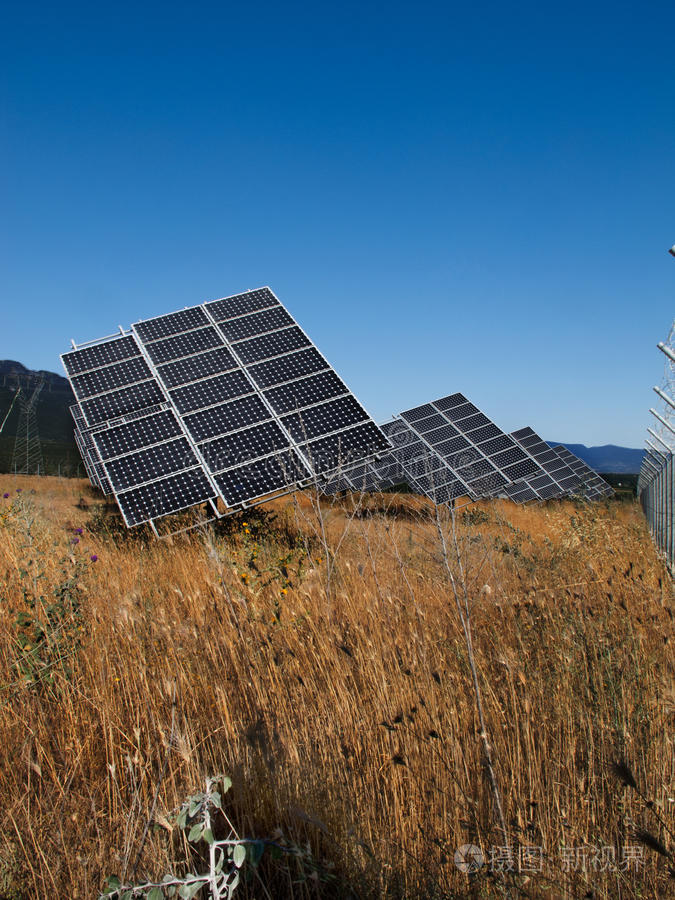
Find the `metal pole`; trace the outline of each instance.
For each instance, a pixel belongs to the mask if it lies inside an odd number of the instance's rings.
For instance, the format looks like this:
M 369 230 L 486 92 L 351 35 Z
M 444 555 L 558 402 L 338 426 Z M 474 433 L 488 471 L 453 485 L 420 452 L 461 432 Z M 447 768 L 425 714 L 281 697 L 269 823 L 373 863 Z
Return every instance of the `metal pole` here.
M 675 427 L 672 425 L 654 409 L 650 407 L 649 412 L 652 414 L 669 430 L 675 435 Z
M 668 452 L 671 453 L 673 452 L 673 448 L 658 434 L 652 428 L 648 427 L 647 429 L 650 434 L 665 447 Z
M 658 342 L 657 347 L 673 362 L 675 362 L 675 354 L 671 348 L 667 346 L 664 342 Z
M 646 443 L 657 456 L 657 460 L 665 457 L 665 454 L 651 442 L 646 438 Z
M 653 390 L 659 397 L 667 403 L 673 408 L 675 408 L 675 400 L 674 400 L 660 388 L 658 386 L 654 386 Z

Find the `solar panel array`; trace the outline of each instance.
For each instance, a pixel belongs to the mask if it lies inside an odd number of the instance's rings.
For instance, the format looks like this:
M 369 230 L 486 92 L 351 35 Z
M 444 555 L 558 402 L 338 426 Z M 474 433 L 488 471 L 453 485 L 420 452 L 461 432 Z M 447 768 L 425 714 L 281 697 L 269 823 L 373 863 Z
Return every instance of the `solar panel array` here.
M 595 500 L 614 495 L 614 491 L 609 484 L 594 471 L 591 467 L 562 445 L 558 445 L 552 448 L 569 466 L 580 479 L 580 485 L 577 491 L 590 500 Z
M 613 493 L 607 484 L 578 459 L 573 467 L 528 427 L 507 435 L 462 394 L 457 393 L 403 412 L 400 417 L 381 427 L 393 445 L 391 451 L 378 459 L 344 471 L 325 488 L 330 493 L 340 490 L 384 490 L 402 483 L 437 503 L 446 503 L 462 497 L 471 500 L 487 497 L 505 497 L 519 503 L 572 495 L 584 488 L 586 497 L 594 499 Z M 590 490 L 589 472 L 594 476 Z
M 580 485 L 580 478 L 568 464 L 529 426 L 510 433 L 512 437 L 532 455 L 561 488 L 563 493 L 570 494 Z
M 479 497 L 490 497 L 504 493 L 511 496 L 546 499 L 565 493 L 562 489 L 527 451 L 493 422 L 461 393 L 457 393 L 401 414 L 430 444 Z
M 107 482 L 128 525 L 137 525 L 208 501 L 217 515 L 219 499 L 227 512 L 321 477 L 389 448 L 386 438 L 271 290 L 262 288 L 135 323 L 130 332 L 84 346 L 61 356 L 78 402 L 75 412 L 77 437 L 90 478 L 101 487 Z

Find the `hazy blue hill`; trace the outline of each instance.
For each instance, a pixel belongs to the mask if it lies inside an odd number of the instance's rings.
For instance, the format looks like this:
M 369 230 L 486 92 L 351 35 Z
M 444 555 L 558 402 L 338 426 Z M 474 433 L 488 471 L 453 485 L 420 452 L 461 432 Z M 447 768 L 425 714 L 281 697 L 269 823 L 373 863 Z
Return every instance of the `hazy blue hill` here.
M 582 444 L 572 444 L 559 441 L 547 441 L 550 446 L 562 444 L 596 471 L 602 473 L 633 474 L 639 473 L 644 453 L 643 450 L 610 445 L 588 447 Z

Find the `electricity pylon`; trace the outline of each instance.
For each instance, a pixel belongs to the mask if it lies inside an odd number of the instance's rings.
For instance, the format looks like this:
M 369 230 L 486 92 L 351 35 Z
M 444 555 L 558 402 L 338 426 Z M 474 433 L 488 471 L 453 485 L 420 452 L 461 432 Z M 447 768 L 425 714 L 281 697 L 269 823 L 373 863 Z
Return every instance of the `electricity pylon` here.
M 34 383 L 20 390 L 18 397 L 20 405 L 20 414 L 11 466 L 11 470 L 17 474 L 39 474 L 43 468 L 42 452 L 37 423 L 37 407 L 38 399 L 44 385 L 44 376 L 42 375 Z

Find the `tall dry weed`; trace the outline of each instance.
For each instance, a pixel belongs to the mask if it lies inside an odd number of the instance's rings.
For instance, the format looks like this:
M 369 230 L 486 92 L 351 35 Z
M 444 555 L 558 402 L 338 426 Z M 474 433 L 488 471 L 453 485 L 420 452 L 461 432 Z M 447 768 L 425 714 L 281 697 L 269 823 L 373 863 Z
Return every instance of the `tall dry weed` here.
M 673 827 L 673 596 L 637 506 L 562 502 L 524 508 L 500 502 L 472 506 L 439 523 L 453 550 L 444 553 L 434 510 L 418 498 L 393 495 L 344 497 L 331 501 L 300 494 L 205 529 L 162 541 L 122 530 L 81 481 L 3 477 L 0 519 L 0 735 L 0 897 L 95 897 L 107 875 L 157 877 L 195 861 L 170 813 L 216 772 L 232 778 L 226 812 L 239 834 L 302 849 L 294 854 L 264 855 L 254 876 L 237 890 L 243 896 L 453 897 L 457 896 L 624 897 L 666 896 L 669 861 L 644 839 L 647 833 L 671 852 L 666 826 Z M 26 617 L 41 617 L 40 664 L 26 678 Z M 485 864 L 467 875 L 454 862 L 462 845 L 478 846 Z M 624 761 L 652 807 L 614 775 L 617 761 Z M 451 590 L 453 578 L 471 625 L 470 645 Z M 78 602 L 46 613 L 65 585 Z M 489 739 L 491 774 L 481 735 Z

